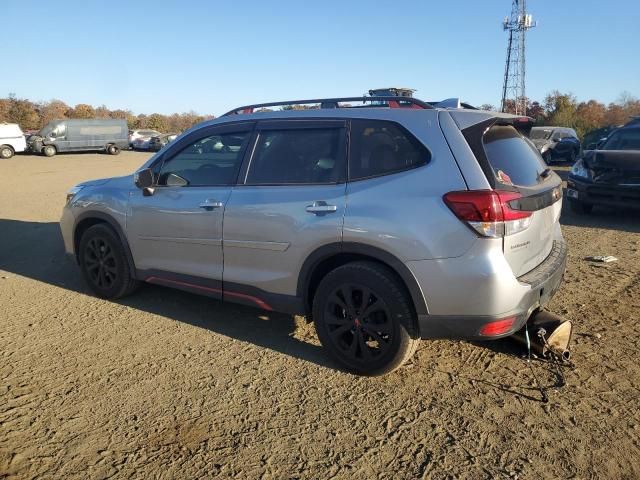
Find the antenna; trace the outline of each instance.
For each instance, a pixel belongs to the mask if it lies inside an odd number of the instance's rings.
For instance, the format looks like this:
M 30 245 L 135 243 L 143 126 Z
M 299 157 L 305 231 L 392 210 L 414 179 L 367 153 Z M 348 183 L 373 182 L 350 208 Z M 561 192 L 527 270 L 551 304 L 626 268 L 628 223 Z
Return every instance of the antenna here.
M 505 17 L 502 28 L 509 33 L 501 106 L 503 113 L 507 110 L 518 115 L 526 115 L 526 90 L 525 86 L 526 66 L 525 50 L 526 40 L 526 31 L 538 25 L 526 10 L 526 0 L 512 0 L 512 8 L 510 17 Z M 514 101 L 511 106 L 509 101 Z

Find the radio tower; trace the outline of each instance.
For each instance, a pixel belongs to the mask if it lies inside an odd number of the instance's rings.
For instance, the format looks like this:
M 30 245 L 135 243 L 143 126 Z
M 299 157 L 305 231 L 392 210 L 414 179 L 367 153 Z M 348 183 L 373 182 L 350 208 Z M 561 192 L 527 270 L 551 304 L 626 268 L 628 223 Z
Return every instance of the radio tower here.
M 526 0 L 513 0 L 511 13 L 510 17 L 505 17 L 503 24 L 504 30 L 509 32 L 509 36 L 504 77 L 501 107 L 503 112 L 508 108 L 507 101 L 512 100 L 515 106 L 515 114 L 520 115 L 526 115 L 526 108 L 525 77 L 526 71 L 525 54 L 526 34 L 527 30 L 536 26 L 531 15 L 526 13 Z

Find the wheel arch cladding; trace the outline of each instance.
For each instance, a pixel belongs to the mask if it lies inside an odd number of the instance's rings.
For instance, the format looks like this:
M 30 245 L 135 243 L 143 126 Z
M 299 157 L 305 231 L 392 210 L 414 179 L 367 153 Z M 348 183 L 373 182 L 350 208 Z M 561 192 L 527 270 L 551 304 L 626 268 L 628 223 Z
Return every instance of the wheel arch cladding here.
M 105 224 L 113 230 L 124 247 L 125 253 L 130 270 L 134 275 L 136 271 L 135 264 L 129 246 L 127 239 L 118 223 L 111 217 L 107 214 L 100 212 L 86 212 L 78 217 L 75 224 L 73 237 L 74 253 L 78 262 L 78 253 L 81 237 L 91 227 L 98 224 Z
M 309 256 L 303 265 L 298 279 L 297 296 L 303 299 L 306 311 L 310 312 L 314 294 L 319 283 L 326 274 L 340 266 L 355 261 L 371 261 L 383 265 L 393 273 L 409 294 L 412 301 L 412 307 L 417 315 L 428 314 L 428 309 L 420 288 L 415 278 L 408 268 L 398 259 L 393 255 L 385 251 L 372 246 L 355 243 L 335 243 L 318 248 Z

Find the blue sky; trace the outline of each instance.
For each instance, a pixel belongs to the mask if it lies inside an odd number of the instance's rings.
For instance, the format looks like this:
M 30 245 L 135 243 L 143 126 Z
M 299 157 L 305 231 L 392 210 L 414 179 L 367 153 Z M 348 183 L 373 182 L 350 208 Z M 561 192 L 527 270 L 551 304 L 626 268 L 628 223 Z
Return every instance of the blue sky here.
M 193 110 L 217 115 L 242 104 L 310 97 L 359 95 L 374 87 L 396 85 L 416 88 L 418 97 L 427 100 L 458 96 L 472 104 L 499 104 L 507 39 L 500 22 L 510 11 L 510 0 L 387 1 L 333 0 L 310 1 L 102 0 L 2 0 L 0 97 L 11 92 L 36 101 L 58 98 L 69 104 L 84 103 L 129 109 L 137 113 L 169 113 Z M 608 103 L 625 91 L 640 97 L 640 65 L 637 46 L 640 23 L 639 0 L 528 0 L 529 10 L 540 25 L 528 33 L 527 94 L 540 101 L 552 89 L 571 92 L 581 100 L 592 98 Z

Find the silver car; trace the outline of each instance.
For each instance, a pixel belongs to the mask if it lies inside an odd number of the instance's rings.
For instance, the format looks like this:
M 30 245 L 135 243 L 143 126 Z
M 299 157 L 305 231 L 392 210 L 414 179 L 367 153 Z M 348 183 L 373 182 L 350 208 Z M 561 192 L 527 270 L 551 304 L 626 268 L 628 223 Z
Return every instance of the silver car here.
M 129 294 L 142 282 L 167 286 L 264 309 L 311 316 L 325 350 L 341 366 L 356 373 L 372 375 L 393 371 L 411 356 L 421 338 L 495 339 L 513 334 L 547 303 L 561 283 L 566 261 L 566 246 L 560 230 L 561 182 L 521 132 L 527 130 L 526 119 L 505 114 L 460 108 L 439 109 L 413 98 L 374 97 L 360 109 L 340 105 L 355 98 L 315 100 L 321 109 L 264 111 L 287 102 L 243 107 L 185 132 L 131 175 L 85 182 L 69 190 L 61 221 L 66 251 L 74 256 L 88 285 L 101 298 L 117 298 Z

